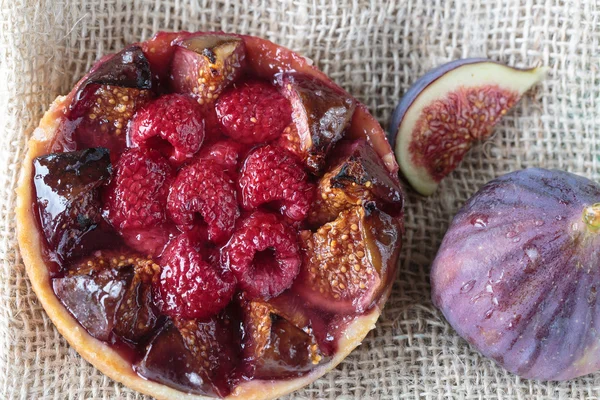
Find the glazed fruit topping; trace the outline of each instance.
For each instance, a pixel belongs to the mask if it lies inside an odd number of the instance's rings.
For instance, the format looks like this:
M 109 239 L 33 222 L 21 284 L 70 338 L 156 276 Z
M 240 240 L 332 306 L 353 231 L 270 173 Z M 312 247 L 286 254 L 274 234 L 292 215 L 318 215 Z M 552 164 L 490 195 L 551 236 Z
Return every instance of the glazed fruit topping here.
M 148 147 L 164 151 L 165 156 L 169 158 L 171 162 L 177 165 L 192 157 L 200 149 L 205 136 L 204 120 L 201 109 L 195 100 L 188 96 L 177 94 L 168 94 L 160 97 L 138 111 L 133 119 L 129 134 L 129 140 L 133 147 Z M 165 140 L 169 145 L 164 144 Z
M 226 245 L 222 250 L 222 264 L 233 272 L 237 278 L 240 288 L 246 291 L 250 298 L 267 298 L 277 296 L 286 289 L 290 287 L 299 270 L 301 261 L 297 236 L 296 232 L 282 221 L 274 214 L 257 211 L 244 220 Z
M 279 93 L 275 87 L 265 82 L 252 81 L 242 83 L 223 93 L 219 98 L 216 104 L 216 111 L 224 133 L 231 138 L 242 143 L 265 143 L 278 137 L 291 122 L 291 106 L 289 101 Z
M 298 134 L 298 138 L 306 165 L 311 172 L 320 175 L 326 163 L 326 157 L 337 141 L 343 137 L 343 133 L 350 122 L 357 103 L 348 95 L 337 89 L 333 89 L 317 79 L 308 76 L 297 74 L 284 74 L 278 78 L 283 92 L 292 104 L 292 117 Z
M 171 65 L 171 83 L 174 90 L 179 93 L 193 94 L 201 105 L 212 103 L 217 100 L 222 91 L 240 76 L 245 58 L 245 48 L 243 40 L 236 36 L 221 34 L 205 34 L 183 40 L 176 46 Z
M 321 227 L 314 233 L 307 231 L 301 233 L 302 250 L 304 255 L 304 260 L 300 274 L 296 281 L 300 292 L 310 302 L 322 308 L 339 313 L 363 312 L 370 307 L 374 300 L 378 298 L 389 278 L 388 271 L 395 269 L 390 264 L 397 256 L 401 235 L 400 228 L 396 220 L 378 209 L 374 203 L 367 203 L 363 206 L 358 206 L 341 212 L 336 220 Z
M 51 154 L 34 159 L 34 182 L 41 226 L 50 250 L 55 261 L 62 262 L 82 255 L 87 251 L 97 249 L 115 242 L 110 227 L 102 220 L 99 190 L 111 177 L 112 169 L 108 151 L 102 148 L 97 148 L 79 151 Z
M 246 159 L 240 173 L 239 184 L 241 189 L 242 205 L 247 210 L 252 210 L 264 205 L 272 205 L 292 221 L 303 221 L 308 213 L 313 197 L 314 185 L 308 182 L 308 175 L 292 155 L 283 151 L 279 148 L 268 144 L 251 152 Z
M 158 314 L 149 297 L 151 280 L 159 268 L 152 260 L 133 253 L 125 253 L 102 251 L 97 251 L 94 255 L 82 260 L 69 270 L 68 275 L 53 280 L 54 291 L 58 297 L 89 334 L 101 340 L 108 341 L 113 333 L 131 341 L 137 341 L 150 332 L 156 323 Z
M 173 240 L 166 249 L 160 260 L 161 272 L 159 280 L 155 284 L 157 295 L 157 300 L 162 312 L 173 317 L 192 318 L 207 318 L 216 314 L 228 304 L 234 294 L 235 286 L 235 279 L 230 272 L 211 264 L 202 258 L 200 245 L 194 242 L 192 233 L 184 233 Z
M 183 230 L 189 230 L 203 221 L 198 221 L 196 214 L 200 214 L 201 218 L 208 228 L 208 239 L 215 243 L 226 240 L 231 234 L 235 226 L 235 222 L 239 215 L 239 211 L 237 203 L 235 185 L 230 176 L 224 171 L 222 166 L 211 160 L 202 159 L 181 169 L 170 190 L 167 205 L 170 218 Z
M 314 226 L 320 226 L 335 219 L 340 212 L 361 204 L 366 201 L 374 200 L 384 209 L 394 215 L 401 214 L 403 207 L 403 199 L 402 190 L 398 181 L 391 176 L 381 160 L 372 148 L 363 139 L 353 142 L 341 142 L 336 148 L 338 159 L 320 180 L 317 188 L 317 192 L 309 216 L 309 222 Z

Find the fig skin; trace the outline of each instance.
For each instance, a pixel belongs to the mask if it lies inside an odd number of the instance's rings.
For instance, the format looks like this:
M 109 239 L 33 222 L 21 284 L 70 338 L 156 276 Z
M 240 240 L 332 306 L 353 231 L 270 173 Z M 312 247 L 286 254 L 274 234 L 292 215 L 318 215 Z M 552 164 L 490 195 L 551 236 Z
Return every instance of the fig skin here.
M 600 286 L 600 233 L 593 217 L 600 215 L 600 185 L 585 178 L 562 171 L 538 169 L 527 169 L 505 175 L 488 183 L 466 203 L 456 216 L 445 236 L 431 270 L 432 297 L 434 302 L 457 332 L 484 355 L 493 359 L 506 369 L 524 378 L 547 380 L 566 380 L 600 370 L 600 301 L 596 298 Z
M 457 167 L 474 142 L 485 140 L 491 135 L 493 127 L 520 99 L 527 90 L 543 78 L 546 68 L 517 69 L 483 58 L 472 58 L 455 60 L 431 70 L 418 80 L 413 85 L 402 98 L 392 117 L 388 133 L 388 138 L 403 174 L 414 189 L 422 195 L 431 195 L 436 189 L 440 181 Z

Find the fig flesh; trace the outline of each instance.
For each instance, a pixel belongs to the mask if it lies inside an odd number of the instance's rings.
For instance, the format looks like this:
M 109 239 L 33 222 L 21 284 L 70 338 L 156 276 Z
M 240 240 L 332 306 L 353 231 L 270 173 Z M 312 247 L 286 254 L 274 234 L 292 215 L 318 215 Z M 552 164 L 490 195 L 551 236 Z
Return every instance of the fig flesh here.
M 429 195 L 433 193 L 441 180 L 456 168 L 473 143 L 489 137 L 495 124 L 514 106 L 528 89 L 541 80 L 545 72 L 545 68 L 536 68 L 524 70 L 513 68 L 485 59 L 477 59 L 455 60 L 430 71 L 416 82 L 402 98 L 393 115 L 389 130 L 388 138 L 404 175 L 415 190 L 424 195 Z
M 600 370 L 600 320 L 598 292 L 600 288 L 600 235 L 597 218 L 600 212 L 600 185 L 582 177 L 561 171 L 538 169 L 527 169 L 505 175 L 488 183 L 465 204 L 454 219 L 442 243 L 431 270 L 432 297 L 434 302 L 457 332 L 484 355 L 495 360 L 506 369 L 524 378 L 551 380 L 566 380 Z

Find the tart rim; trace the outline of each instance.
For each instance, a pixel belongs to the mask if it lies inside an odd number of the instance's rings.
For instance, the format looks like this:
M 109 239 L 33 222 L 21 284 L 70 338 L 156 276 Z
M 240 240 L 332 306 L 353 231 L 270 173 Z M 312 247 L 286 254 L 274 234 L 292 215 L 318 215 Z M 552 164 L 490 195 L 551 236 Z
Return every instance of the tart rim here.
M 52 289 L 47 266 L 42 254 L 42 236 L 35 220 L 33 191 L 33 158 L 47 154 L 47 148 L 54 138 L 59 125 L 62 112 L 68 101 L 68 96 L 58 96 L 46 112 L 27 143 L 27 149 L 20 172 L 16 192 L 16 227 L 18 243 L 25 268 L 33 289 L 43 308 L 59 332 L 76 351 L 83 358 L 108 377 L 132 389 L 160 400 L 174 399 L 207 400 L 216 398 L 202 395 L 195 395 L 172 388 L 166 385 L 143 378 L 134 371 L 131 364 L 109 345 L 91 336 L 70 313 L 60 301 Z M 254 400 L 263 399 L 274 399 L 299 389 L 313 382 L 334 368 L 361 343 L 369 331 L 373 329 L 391 292 L 393 280 L 391 280 L 369 314 L 358 315 L 344 330 L 338 341 L 338 349 L 333 358 L 302 377 L 277 380 L 253 380 L 241 383 L 225 398 Z

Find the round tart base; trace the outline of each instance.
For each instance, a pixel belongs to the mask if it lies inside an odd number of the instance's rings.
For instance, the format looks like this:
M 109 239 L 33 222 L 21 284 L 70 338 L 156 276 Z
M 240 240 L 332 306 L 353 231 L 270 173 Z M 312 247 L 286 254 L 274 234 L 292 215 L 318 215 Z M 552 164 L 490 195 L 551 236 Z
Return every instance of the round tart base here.
M 17 235 L 23 261 L 34 291 L 46 312 L 60 333 L 81 356 L 110 378 L 140 392 L 153 396 L 158 399 L 212 399 L 213 397 L 189 394 L 140 377 L 132 368 L 131 364 L 107 344 L 90 336 L 62 304 L 52 290 L 50 277 L 42 253 L 42 238 L 34 216 L 33 163 L 34 158 L 48 153 L 48 148 L 55 136 L 66 97 L 60 95 L 46 113 L 28 143 L 28 150 L 24 159 L 17 189 Z M 368 333 L 373 328 L 391 291 L 391 283 L 383 293 L 378 303 L 369 313 L 359 316 L 347 326 L 340 338 L 338 350 L 330 361 L 316 368 L 308 374 L 298 378 L 272 381 L 254 380 L 240 384 L 227 398 L 244 399 L 273 399 L 292 392 L 306 386 L 337 366 L 352 350 L 359 346 Z

